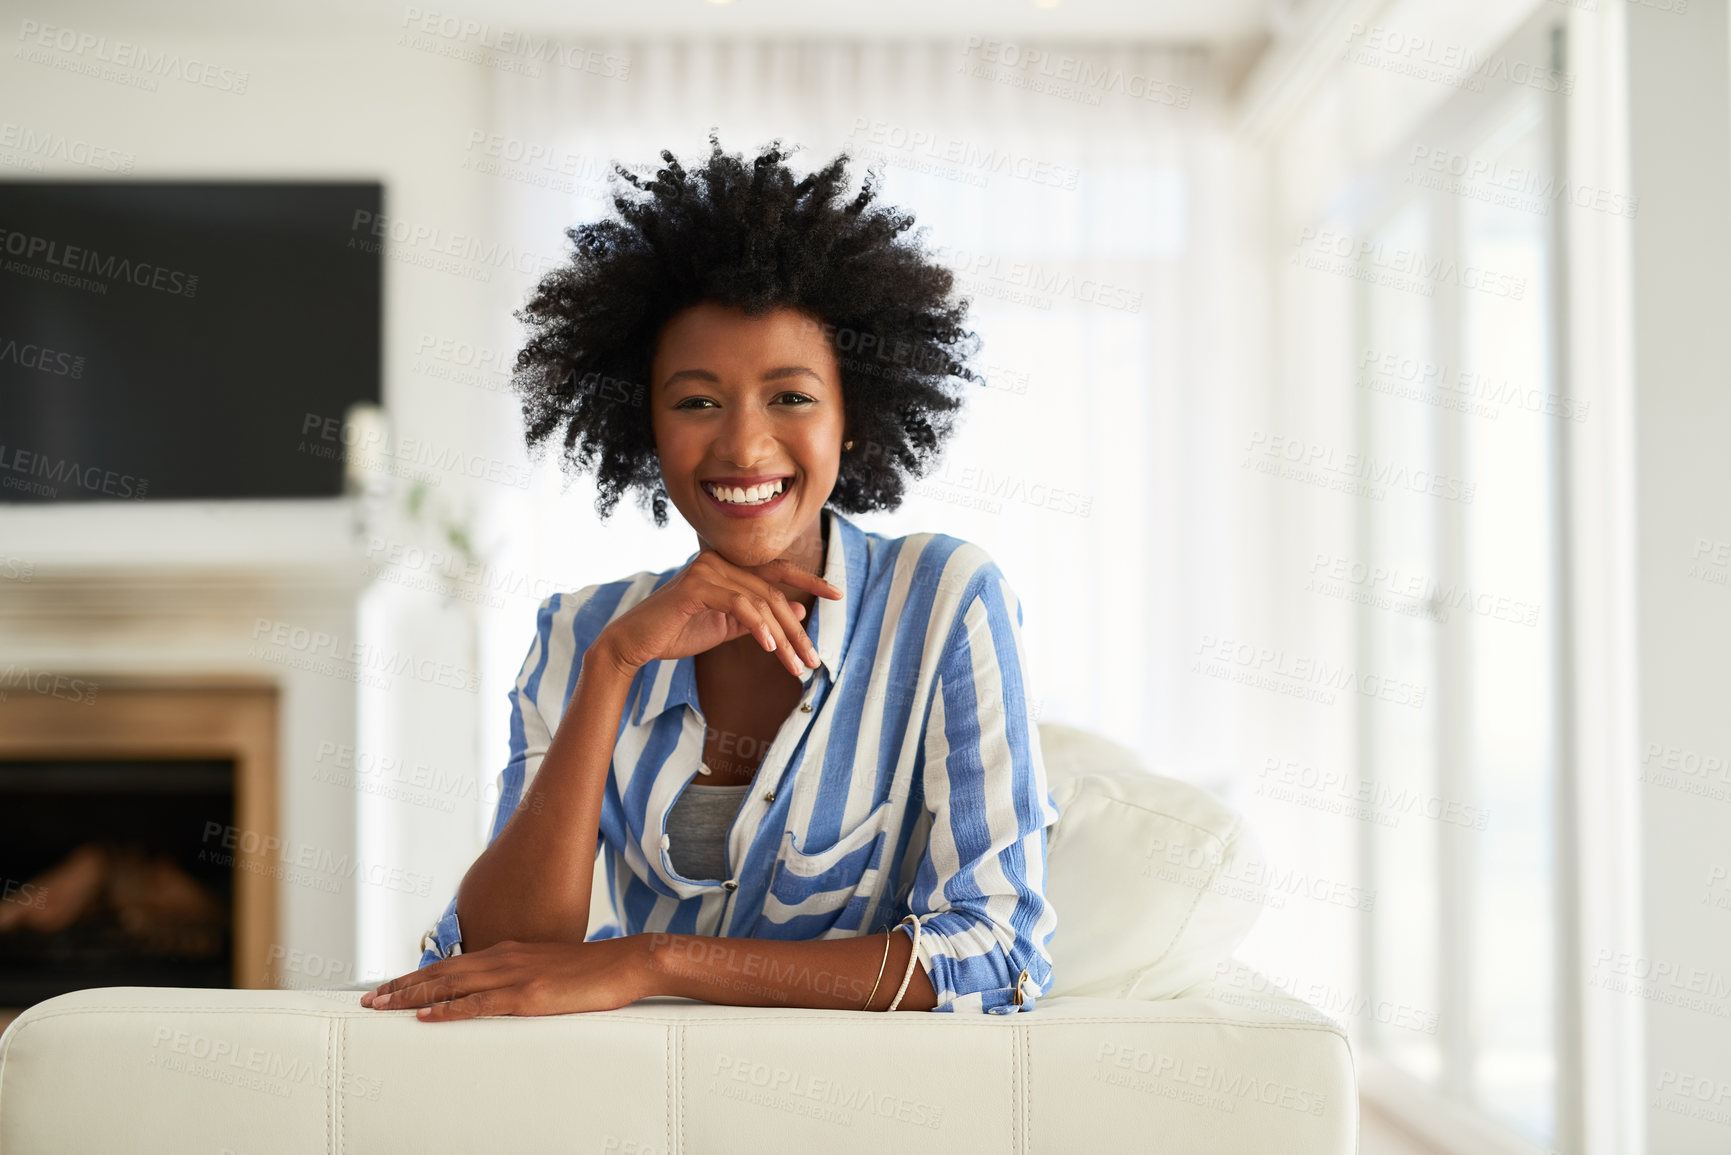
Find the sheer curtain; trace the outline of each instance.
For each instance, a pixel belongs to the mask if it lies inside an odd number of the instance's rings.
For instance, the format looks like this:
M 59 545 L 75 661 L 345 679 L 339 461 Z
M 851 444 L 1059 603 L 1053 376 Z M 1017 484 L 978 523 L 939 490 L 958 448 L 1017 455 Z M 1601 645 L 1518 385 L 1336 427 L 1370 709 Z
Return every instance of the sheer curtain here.
M 608 161 L 654 166 L 663 147 L 688 160 L 703 153 L 712 126 L 728 151 L 749 151 L 774 138 L 803 147 L 794 164 L 810 168 L 846 148 L 856 159 L 853 175 L 881 168 L 883 200 L 913 212 L 931 249 L 959 273 L 989 386 L 975 389 L 943 463 L 899 511 L 856 518 L 875 532 L 944 531 L 979 543 L 997 560 L 1023 602 L 1039 718 L 1090 727 L 1139 749 L 1154 766 L 1198 781 L 1219 781 L 1237 761 L 1234 698 L 1212 692 L 1188 671 L 1201 634 L 1229 630 L 1240 595 L 1241 544 L 1255 529 L 1237 462 L 1244 429 L 1231 421 L 1244 389 L 1234 354 L 1250 321 L 1236 277 L 1235 162 L 1210 60 L 1187 50 L 957 43 L 628 43 L 602 49 L 628 69 L 543 66 L 538 77 L 499 71 L 490 131 L 470 149 L 476 169 L 491 174 L 500 240 L 549 262 L 569 251 L 561 230 L 606 212 Z M 529 492 L 498 497 L 502 562 L 570 587 L 679 563 L 696 545 L 678 517 L 663 531 L 628 504 L 600 523 L 587 479 L 569 484 L 547 458 Z M 488 622 L 487 666 L 514 672 L 532 634 L 531 613 L 517 609 Z M 503 709 L 487 711 L 487 750 L 505 750 Z M 502 349 L 521 344 L 519 325 L 505 315 L 496 336 Z M 522 275 L 511 307 L 520 305 L 536 277 Z

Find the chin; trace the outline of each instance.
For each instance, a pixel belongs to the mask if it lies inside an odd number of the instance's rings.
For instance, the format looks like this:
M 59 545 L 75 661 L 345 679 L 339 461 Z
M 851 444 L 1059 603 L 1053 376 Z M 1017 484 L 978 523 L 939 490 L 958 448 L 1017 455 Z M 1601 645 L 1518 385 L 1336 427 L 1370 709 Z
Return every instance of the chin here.
M 797 534 L 785 530 L 777 531 L 747 523 L 721 526 L 708 537 L 712 546 L 733 564 L 745 567 L 765 564 L 783 555 L 796 540 Z
M 782 525 L 768 526 L 763 519 L 718 517 L 703 503 L 694 508 L 676 501 L 671 503 L 687 525 L 712 547 L 737 564 L 752 564 L 740 560 L 744 555 L 761 553 L 772 544 L 780 545 L 793 538 L 795 532 Z M 766 554 L 765 560 L 776 555 Z

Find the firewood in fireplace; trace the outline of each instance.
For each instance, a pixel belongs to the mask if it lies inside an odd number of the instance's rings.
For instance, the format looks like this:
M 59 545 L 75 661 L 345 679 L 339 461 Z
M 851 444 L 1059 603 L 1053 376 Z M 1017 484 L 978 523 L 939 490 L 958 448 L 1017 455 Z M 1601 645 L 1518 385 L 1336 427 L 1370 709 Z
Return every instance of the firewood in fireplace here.
M 113 918 L 131 947 L 148 954 L 209 958 L 222 952 L 228 916 L 224 905 L 210 890 L 164 855 L 137 846 L 90 843 L 77 847 L 68 857 L 31 881 L 41 904 L 0 903 L 0 932 L 23 930 L 48 935 L 57 934 L 80 922 Z
M 75 849 L 67 858 L 31 881 L 33 891 L 43 899 L 41 903 L 0 903 L 0 932 L 23 929 L 49 934 L 59 933 L 84 917 L 99 905 L 105 892 L 108 868 L 108 855 L 105 848 L 96 844 L 84 844 Z
M 201 957 L 217 954 L 222 950 L 222 934 L 228 914 L 222 905 L 202 884 L 163 855 L 149 855 L 136 848 L 125 848 L 111 856 L 108 899 L 122 926 L 139 947 L 151 953 Z

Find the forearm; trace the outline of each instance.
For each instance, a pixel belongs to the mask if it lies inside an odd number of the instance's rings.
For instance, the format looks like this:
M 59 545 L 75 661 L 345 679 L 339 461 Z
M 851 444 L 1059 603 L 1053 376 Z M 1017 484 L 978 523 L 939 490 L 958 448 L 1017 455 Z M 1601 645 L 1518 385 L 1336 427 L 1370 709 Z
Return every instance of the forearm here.
M 466 873 L 456 896 L 465 952 L 480 950 L 504 940 L 582 942 L 586 935 L 601 806 L 614 743 L 631 682 L 630 672 L 617 666 L 599 640 L 585 655 L 574 691 L 537 772 L 506 825 Z
M 724 1005 L 886 1011 L 900 985 L 914 947 L 909 933 L 898 929 L 890 932 L 887 961 L 884 932 L 851 938 L 794 942 L 672 934 L 647 935 L 651 994 L 672 995 Z M 917 959 L 898 1009 L 930 1011 L 936 1004 L 936 992 Z

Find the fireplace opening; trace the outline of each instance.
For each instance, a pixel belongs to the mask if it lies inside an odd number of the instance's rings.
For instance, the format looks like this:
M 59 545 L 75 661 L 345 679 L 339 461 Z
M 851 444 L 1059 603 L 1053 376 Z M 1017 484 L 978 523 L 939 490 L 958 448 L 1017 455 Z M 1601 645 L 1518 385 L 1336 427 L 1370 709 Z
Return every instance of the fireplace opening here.
M 231 855 L 212 853 L 211 823 L 227 829 L 235 822 L 235 762 L 230 759 L 93 759 L 33 760 L 0 760 L 0 1007 L 24 1007 L 69 991 L 102 986 L 230 987 L 234 969 L 234 873 Z

